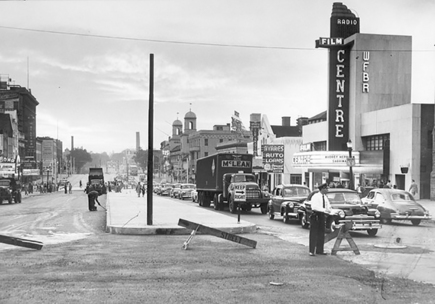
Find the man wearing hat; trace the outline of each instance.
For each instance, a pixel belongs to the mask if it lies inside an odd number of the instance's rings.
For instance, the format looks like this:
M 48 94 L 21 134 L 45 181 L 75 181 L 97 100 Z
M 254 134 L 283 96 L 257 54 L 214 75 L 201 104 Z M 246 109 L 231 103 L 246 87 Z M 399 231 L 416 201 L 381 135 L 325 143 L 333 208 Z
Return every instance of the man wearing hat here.
M 326 195 L 328 191 L 328 187 L 325 182 L 318 187 L 319 191 L 313 195 L 311 199 L 311 203 L 312 213 L 310 217 L 310 223 L 309 246 L 309 256 L 315 256 L 316 254 L 325 255 L 324 248 L 325 221 L 325 213 L 330 213 L 330 203 Z

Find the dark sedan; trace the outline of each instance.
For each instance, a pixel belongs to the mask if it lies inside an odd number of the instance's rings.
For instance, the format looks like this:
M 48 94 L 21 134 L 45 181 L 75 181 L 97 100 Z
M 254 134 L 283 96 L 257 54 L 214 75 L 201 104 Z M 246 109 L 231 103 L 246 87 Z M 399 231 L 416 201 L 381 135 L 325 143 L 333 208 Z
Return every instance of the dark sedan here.
M 298 214 L 298 210 L 301 203 L 307 198 L 311 191 L 308 187 L 302 185 L 292 184 L 281 184 L 276 187 L 272 192 L 271 198 L 268 204 L 268 213 L 270 219 L 274 219 L 276 215 L 283 217 L 283 220 L 286 224 L 291 218 L 299 220 Z
M 348 222 L 352 222 L 351 231 L 358 231 L 365 230 L 371 236 L 375 236 L 381 226 L 379 222 L 380 216 L 380 212 L 374 208 L 370 208 L 364 205 L 363 204 L 357 192 L 349 189 L 341 188 L 332 188 L 328 190 L 327 196 L 331 205 L 331 213 L 326 216 L 326 232 L 332 232 L 341 224 Z M 311 197 L 319 191 L 315 191 L 309 195 L 306 201 L 301 206 L 299 210 L 301 221 L 301 226 L 306 229 L 309 225 L 310 216 L 312 212 L 311 207 Z
M 407 191 L 396 189 L 381 188 L 371 190 L 365 198 L 363 198 L 363 203 L 372 208 L 377 208 L 381 215 L 381 222 L 387 224 L 391 223 L 394 220 L 409 220 L 412 224 L 416 226 L 420 224 L 422 220 L 430 220 L 431 216 L 427 210 L 423 206 L 416 202 L 412 195 Z

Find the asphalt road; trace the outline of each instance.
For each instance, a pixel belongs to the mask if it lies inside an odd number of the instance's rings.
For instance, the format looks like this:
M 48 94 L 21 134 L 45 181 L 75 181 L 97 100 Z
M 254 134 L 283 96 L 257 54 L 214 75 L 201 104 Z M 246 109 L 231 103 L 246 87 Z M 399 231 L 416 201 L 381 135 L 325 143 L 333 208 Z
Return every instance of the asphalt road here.
M 22 204 L 0 205 L 0 233 L 43 241 L 44 247 L 38 250 L 0 244 L 0 278 L 2 285 L 0 292 L 0 303 L 247 303 L 435 303 L 435 289 L 432 285 L 422 284 L 411 280 L 382 278 L 361 266 L 330 256 L 309 257 L 305 246 L 284 240 L 276 235 L 257 233 L 244 236 L 257 241 L 259 245 L 254 249 L 210 236 L 197 236 L 187 251 L 181 248 L 187 236 L 131 236 L 108 234 L 104 232 L 105 222 L 105 213 L 100 207 L 98 212 L 87 212 L 87 200 L 83 192 L 74 190 L 73 194 L 53 193 L 24 199 Z M 103 195 L 100 200 L 104 207 L 105 199 Z
M 337 256 L 345 260 L 360 264 L 369 269 L 374 271 L 380 276 L 390 275 L 428 283 L 435 285 L 435 220 L 423 222 L 418 226 L 413 226 L 410 221 L 398 222 L 382 226 L 375 237 L 370 236 L 364 231 L 350 233 L 360 251 L 361 255 L 356 255 L 352 252 L 340 252 Z M 297 221 L 292 219 L 290 223 L 285 224 L 278 215 L 273 221 L 266 215 L 261 214 L 260 209 L 254 209 L 250 212 L 242 212 L 240 219 L 254 223 L 259 227 L 258 232 L 273 235 L 287 241 L 308 247 L 309 229 L 302 229 Z M 335 239 L 325 244 L 325 249 L 330 253 L 335 243 Z M 216 211 L 211 207 L 211 212 L 218 212 L 236 218 L 238 214 L 232 214 L 227 211 Z M 341 247 L 350 247 L 344 239 Z

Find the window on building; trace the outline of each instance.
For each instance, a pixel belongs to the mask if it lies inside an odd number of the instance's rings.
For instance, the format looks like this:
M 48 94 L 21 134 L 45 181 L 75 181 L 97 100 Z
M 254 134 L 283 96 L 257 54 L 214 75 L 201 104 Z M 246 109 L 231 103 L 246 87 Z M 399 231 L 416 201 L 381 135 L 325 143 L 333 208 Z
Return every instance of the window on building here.
M 316 151 L 325 151 L 327 150 L 326 141 L 321 141 L 323 142 L 314 142 L 313 145 L 313 150 Z
M 290 183 L 293 184 L 300 184 L 298 185 L 302 184 L 302 175 L 300 174 L 291 174 L 290 177 Z
M 204 145 L 207 146 L 208 146 L 208 138 L 205 138 L 204 141 Z
M 381 135 L 377 135 L 365 137 L 363 137 L 363 142 L 367 151 L 372 151 L 383 150 L 385 145 L 385 143 L 388 139 L 389 141 L 389 134 L 383 134 Z
M 209 155 L 209 153 L 208 152 L 204 152 L 204 155 L 205 157 Z
M 428 130 L 427 143 L 427 147 L 428 149 L 432 149 L 433 147 L 433 134 L 432 130 Z
M 220 141 L 218 142 L 223 143 L 224 140 L 222 138 L 218 140 Z

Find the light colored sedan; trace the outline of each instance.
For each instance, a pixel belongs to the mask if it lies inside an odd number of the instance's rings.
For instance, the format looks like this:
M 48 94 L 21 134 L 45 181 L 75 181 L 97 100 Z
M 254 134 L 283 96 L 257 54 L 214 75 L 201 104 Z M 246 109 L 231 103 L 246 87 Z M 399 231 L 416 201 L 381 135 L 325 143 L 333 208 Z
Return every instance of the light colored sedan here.
M 381 215 L 381 223 L 388 224 L 392 222 L 392 220 L 409 220 L 412 224 L 416 226 L 420 224 L 422 220 L 430 220 L 431 216 L 427 210 L 423 206 L 416 202 L 413 196 L 407 191 L 396 189 L 381 188 L 377 189 L 372 189 L 362 200 L 365 205 L 372 208 L 377 208 Z

